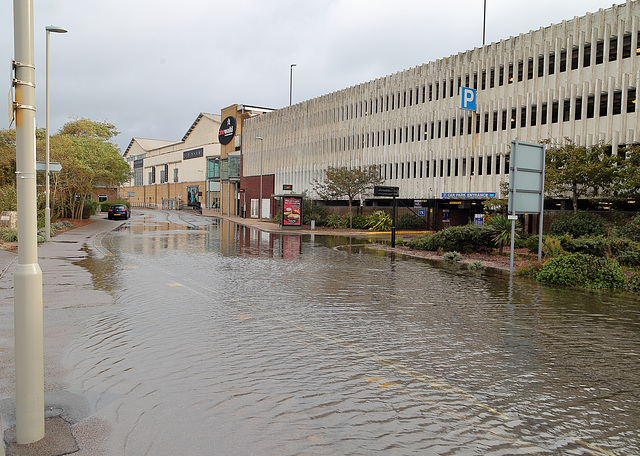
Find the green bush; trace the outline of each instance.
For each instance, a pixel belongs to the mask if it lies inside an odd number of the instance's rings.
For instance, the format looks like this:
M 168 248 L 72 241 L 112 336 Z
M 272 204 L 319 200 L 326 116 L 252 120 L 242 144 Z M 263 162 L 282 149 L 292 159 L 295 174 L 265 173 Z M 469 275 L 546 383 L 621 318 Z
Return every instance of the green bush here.
M 392 220 L 391 216 L 384 211 L 378 210 L 372 214 L 369 218 L 368 225 L 368 229 L 374 231 L 389 231 L 392 226 Z
M 340 217 L 336 214 L 330 214 L 326 219 L 325 224 L 327 227 L 332 228 L 342 228 L 342 224 L 341 226 L 342 221 Z
M 634 241 L 640 242 L 640 213 L 632 218 L 629 222 L 620 229 L 620 234 L 625 237 Z
M 548 234 L 558 236 L 568 234 L 576 238 L 583 236 L 595 236 L 604 234 L 605 230 L 605 222 L 603 218 L 595 214 L 584 212 L 576 213 L 564 213 L 559 215 L 552 223 Z
M 18 233 L 17 229 L 5 228 L 0 228 L 0 237 L 3 241 L 8 242 L 17 242 L 18 238 Z
M 411 212 L 407 212 L 402 215 L 397 221 L 397 228 L 400 230 L 425 230 L 425 223 L 423 219 L 419 217 L 415 214 Z
M 437 251 L 437 250 L 448 251 L 454 251 L 466 253 L 485 250 L 489 248 L 493 245 L 493 241 L 487 229 L 483 227 L 473 224 L 469 224 L 464 226 L 458 226 L 450 227 L 430 236 L 425 237 L 424 250 Z
M 625 282 L 625 289 L 628 291 L 636 293 L 640 292 L 640 273 L 636 273 L 627 278 Z
M 463 258 L 462 254 L 456 251 L 449 251 L 451 252 L 447 252 L 443 255 L 443 259 L 446 261 L 454 262 L 458 262 L 462 260 Z
M 544 236 L 543 238 L 542 253 L 545 258 L 554 258 L 562 255 L 566 253 L 563 247 L 561 238 L 557 238 L 550 236 Z M 536 249 L 535 253 L 537 253 L 537 245 Z
M 468 269 L 472 271 L 480 271 L 485 269 L 486 268 L 485 265 L 483 265 L 481 261 L 477 260 L 473 260 L 472 262 L 468 264 Z
M 353 214 L 352 219 L 352 228 L 355 229 L 367 229 L 369 221 L 368 217 L 365 216 L 360 214 Z M 349 216 L 350 215 L 346 214 L 346 227 L 350 226 L 349 225 Z
M 602 257 L 578 253 L 573 253 L 551 259 L 544 264 L 537 276 L 537 280 L 548 283 L 569 286 L 599 289 L 621 288 L 624 284 L 625 280 L 624 274 L 617 262 L 608 260 Z

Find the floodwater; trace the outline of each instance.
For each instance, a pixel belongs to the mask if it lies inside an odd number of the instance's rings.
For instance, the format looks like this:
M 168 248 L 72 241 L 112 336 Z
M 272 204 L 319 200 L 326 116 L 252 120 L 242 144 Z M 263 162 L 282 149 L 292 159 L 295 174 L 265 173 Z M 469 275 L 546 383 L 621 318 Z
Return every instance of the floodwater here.
M 96 286 L 113 294 L 114 304 L 97 310 L 65 357 L 72 388 L 91 399 L 95 414 L 115 424 L 108 444 L 112 455 L 493 455 L 548 454 L 575 455 L 640 455 L 640 301 L 630 296 L 552 288 L 498 274 L 470 272 L 461 268 L 439 268 L 427 262 L 365 249 L 359 239 L 268 234 L 222 221 L 204 226 L 175 213 L 148 210 L 99 240 L 106 257 L 85 260 Z

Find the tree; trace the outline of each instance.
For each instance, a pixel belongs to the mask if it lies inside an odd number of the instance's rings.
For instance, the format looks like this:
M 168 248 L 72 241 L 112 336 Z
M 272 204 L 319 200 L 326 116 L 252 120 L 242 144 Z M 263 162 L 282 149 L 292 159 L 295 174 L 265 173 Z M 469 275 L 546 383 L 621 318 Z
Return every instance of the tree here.
M 547 148 L 546 154 L 545 177 L 545 189 L 549 194 L 557 196 L 570 196 L 575 213 L 578 208 L 578 198 L 585 197 L 609 196 L 614 193 L 620 179 L 620 167 L 616 166 L 619 162 L 618 157 L 611 154 L 609 147 L 602 143 L 589 147 L 579 146 L 567 139 L 565 145 L 553 145 Z
M 94 189 L 100 186 L 115 187 L 119 186 L 130 178 L 130 167 L 123 158 L 119 149 L 112 140 L 118 133 L 114 126 L 105 122 L 99 122 L 86 119 L 76 119 L 67 123 L 50 140 L 51 161 L 61 162 L 62 172 L 52 174 L 52 196 L 58 216 L 69 215 L 73 218 L 81 218 L 84 206 L 85 195 L 91 194 Z M 44 154 L 41 155 L 40 160 L 44 160 Z
M 326 178 L 324 182 L 320 182 L 315 178 L 313 185 L 314 189 L 321 199 L 327 200 L 338 199 L 346 196 L 349 204 L 349 226 L 352 227 L 352 207 L 354 198 L 359 194 L 364 194 L 368 191 L 375 185 L 381 184 L 383 180 L 380 176 L 378 168 L 374 165 L 363 168 L 348 169 L 345 167 L 329 167 L 326 172 Z
M 620 183 L 617 189 L 619 198 L 622 199 L 627 199 L 636 200 L 640 199 L 640 145 L 626 146 L 621 153 L 619 164 L 620 168 Z
M 499 246 L 499 255 L 503 254 L 504 245 L 509 244 L 510 246 L 511 238 L 511 226 L 512 222 L 508 218 L 500 214 L 495 214 L 490 217 L 487 225 L 495 244 Z M 521 229 L 521 225 L 518 219 L 515 226 L 515 235 L 514 240 L 518 239 L 518 234 Z

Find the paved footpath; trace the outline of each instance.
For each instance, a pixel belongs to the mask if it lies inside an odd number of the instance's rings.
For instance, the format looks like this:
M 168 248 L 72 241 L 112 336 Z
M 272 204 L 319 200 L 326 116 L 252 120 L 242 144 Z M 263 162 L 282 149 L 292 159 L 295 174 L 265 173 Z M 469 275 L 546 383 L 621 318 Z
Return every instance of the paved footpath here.
M 15 445 L 15 402 L 13 308 L 13 274 L 18 261 L 16 253 L 0 250 L 0 420 L 5 444 L 0 446 L 0 456 L 44 456 L 71 454 L 87 456 L 105 454 L 100 445 L 109 433 L 109 425 L 90 417 L 90 406 L 85 399 L 68 391 L 65 381 L 66 373 L 62 363 L 65 349 L 69 346 L 82 322 L 100 306 L 110 303 L 114 299 L 107 293 L 93 287 L 91 274 L 77 263 L 90 256 L 100 258 L 103 254 L 95 247 L 94 240 L 101 235 L 119 226 L 119 222 L 107 220 L 104 214 L 91 217 L 94 222 L 52 237 L 50 242 L 41 244 L 38 248 L 38 262 L 43 274 L 44 338 L 45 414 L 45 438 L 33 444 Z

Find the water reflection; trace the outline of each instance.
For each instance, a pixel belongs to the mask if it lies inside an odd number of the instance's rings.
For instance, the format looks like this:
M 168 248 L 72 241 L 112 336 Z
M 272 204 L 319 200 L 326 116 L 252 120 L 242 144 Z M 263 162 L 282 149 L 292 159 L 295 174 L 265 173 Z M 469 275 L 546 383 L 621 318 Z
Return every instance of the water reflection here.
M 111 233 L 105 243 L 114 256 L 86 262 L 97 284 L 109 284 L 117 302 L 97 316 L 71 351 L 72 383 L 79 389 L 122 394 L 113 408 L 102 412 L 116 423 L 113 454 L 123 454 L 117 435 L 124 433 L 130 454 L 203 454 L 214 447 L 222 454 L 532 454 L 640 454 L 638 431 L 640 427 L 640 305 L 634 297 L 545 287 L 533 282 L 461 269 L 442 269 L 428 262 L 364 248 L 369 239 L 269 234 L 223 221 L 195 230 L 154 220 Z M 177 410 L 182 424 L 174 425 Z

